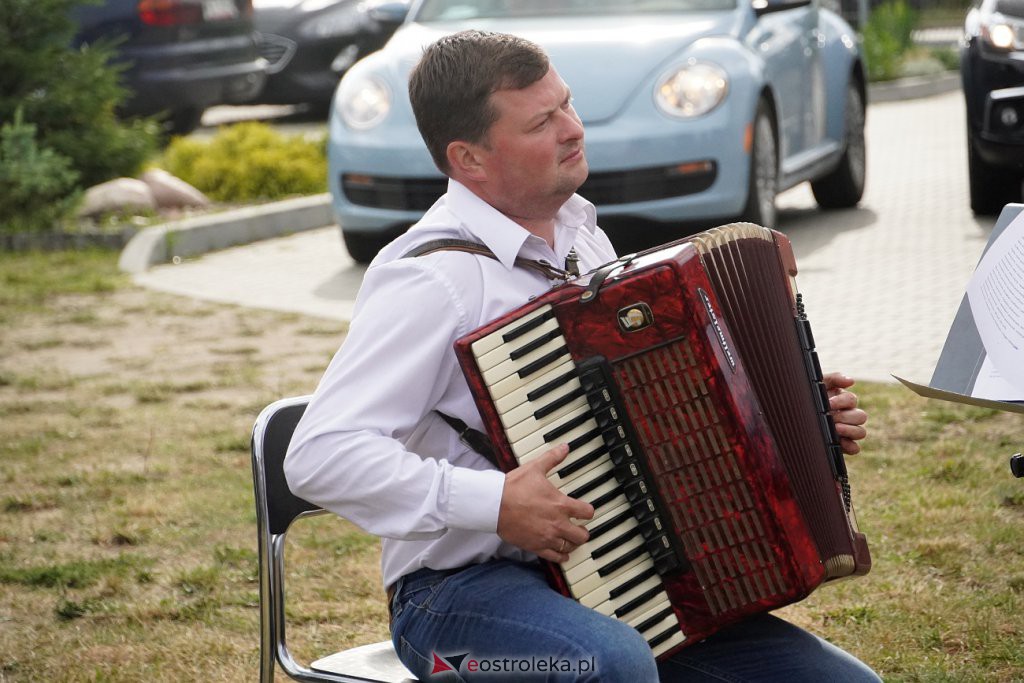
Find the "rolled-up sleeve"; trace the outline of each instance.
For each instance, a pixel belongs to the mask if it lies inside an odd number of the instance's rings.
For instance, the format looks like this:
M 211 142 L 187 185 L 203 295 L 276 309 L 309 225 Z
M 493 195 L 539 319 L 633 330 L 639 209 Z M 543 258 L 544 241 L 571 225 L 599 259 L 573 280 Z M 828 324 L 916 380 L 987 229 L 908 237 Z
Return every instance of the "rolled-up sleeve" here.
M 288 485 L 295 494 L 345 518 L 377 536 L 407 540 L 422 540 L 440 537 L 448 528 L 495 532 L 505 475 L 493 469 L 479 470 L 453 466 L 448 460 L 409 452 L 403 445 L 416 430 L 424 428 L 458 365 L 451 349 L 455 339 L 469 331 L 466 312 L 451 282 L 414 259 L 407 259 L 368 269 L 347 338 L 327 369 L 292 439 L 284 465 Z

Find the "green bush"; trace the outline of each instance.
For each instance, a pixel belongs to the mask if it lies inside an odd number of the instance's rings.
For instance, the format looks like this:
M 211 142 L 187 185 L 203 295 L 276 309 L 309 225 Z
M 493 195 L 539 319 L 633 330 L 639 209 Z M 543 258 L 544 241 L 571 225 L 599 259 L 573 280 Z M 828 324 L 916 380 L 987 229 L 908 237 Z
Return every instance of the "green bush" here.
M 51 149 L 38 146 L 36 139 L 36 126 L 23 122 L 21 109 L 15 112 L 14 121 L 0 126 L 0 232 L 42 231 L 51 229 L 71 211 L 77 196 L 74 190 L 78 177 L 69 159 Z
M 224 201 L 271 200 L 293 195 L 317 194 L 326 191 L 327 165 L 323 141 L 310 141 L 298 136 L 284 136 L 263 123 L 247 122 L 224 127 L 208 142 L 187 138 L 175 138 L 165 151 L 160 165 L 169 172 L 181 178 L 214 199 Z
M 0 5 L 0 102 L 0 121 L 11 121 L 16 110 L 22 109 L 25 121 L 35 126 L 39 145 L 69 159 L 83 186 L 89 186 L 115 177 L 135 174 L 156 149 L 159 131 L 155 121 L 141 120 L 126 123 L 118 120 L 116 110 L 128 93 L 119 83 L 119 68 L 109 65 L 115 49 L 111 43 L 95 43 L 77 50 L 71 47 L 75 29 L 69 13 L 80 0 L 1 0 Z
M 872 11 L 863 30 L 863 44 L 869 80 L 874 81 L 889 80 L 900 76 L 900 69 L 904 55 L 913 45 L 912 34 L 917 22 L 917 16 L 913 9 L 903 0 L 897 0 L 881 5 Z

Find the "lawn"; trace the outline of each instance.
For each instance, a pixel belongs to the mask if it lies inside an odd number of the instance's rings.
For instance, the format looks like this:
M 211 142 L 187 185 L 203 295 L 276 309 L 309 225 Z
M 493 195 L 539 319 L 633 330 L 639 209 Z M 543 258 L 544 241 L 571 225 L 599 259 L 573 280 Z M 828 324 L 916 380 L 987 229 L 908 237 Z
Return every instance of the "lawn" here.
M 258 629 L 256 543 L 248 451 L 251 426 L 260 408 L 276 398 L 310 392 L 346 330 L 343 324 L 305 317 L 209 304 L 140 290 L 117 272 L 114 252 L 0 255 L 0 681 L 248 681 L 257 678 Z M 867 577 L 823 588 L 784 614 L 862 657 L 890 681 L 1010 681 L 1024 678 L 1024 481 L 1011 478 L 1006 458 L 1024 446 L 1024 421 L 1017 415 L 925 401 L 894 385 L 866 384 L 857 387 L 872 418 L 864 453 L 849 460 L 858 517 L 871 545 L 875 567 Z M 325 515 L 298 525 L 289 552 L 290 645 L 303 658 L 386 638 L 385 613 L 377 571 L 378 543 L 346 522 Z

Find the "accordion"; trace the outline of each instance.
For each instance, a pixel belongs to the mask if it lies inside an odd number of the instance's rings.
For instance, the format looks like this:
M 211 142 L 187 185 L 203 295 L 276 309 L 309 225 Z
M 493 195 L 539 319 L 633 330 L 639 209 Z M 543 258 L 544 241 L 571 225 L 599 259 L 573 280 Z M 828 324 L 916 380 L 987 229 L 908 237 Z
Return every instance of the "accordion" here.
M 660 659 L 740 619 L 799 601 L 824 582 L 867 573 L 871 561 L 865 537 L 857 530 L 846 470 L 807 319 L 795 287 L 796 265 L 788 239 L 779 233 L 750 224 L 732 224 L 619 260 L 554 289 L 456 342 L 456 351 L 502 468 L 508 471 L 566 442 L 571 452 L 548 476 L 557 489 L 594 505 L 595 517 L 586 523 L 591 538 L 560 564 L 546 563 L 551 583 L 564 594 L 637 628 Z

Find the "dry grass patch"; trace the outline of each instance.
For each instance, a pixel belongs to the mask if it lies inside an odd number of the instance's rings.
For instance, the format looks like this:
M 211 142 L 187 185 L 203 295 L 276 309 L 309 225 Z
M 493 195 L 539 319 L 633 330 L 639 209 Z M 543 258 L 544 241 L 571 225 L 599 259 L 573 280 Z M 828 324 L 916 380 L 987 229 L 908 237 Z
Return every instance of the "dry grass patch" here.
M 311 392 L 345 331 L 343 325 L 296 316 L 211 305 L 134 289 L 115 270 L 116 254 L 0 255 L 0 681 L 248 681 L 256 678 L 258 638 L 256 544 L 247 439 L 261 407 L 280 397 Z M 896 386 L 858 386 L 871 418 L 871 436 L 862 455 L 849 460 L 857 513 L 871 545 L 875 568 L 867 577 L 823 588 L 785 614 L 864 658 L 889 681 L 1024 681 L 1024 482 L 1011 479 L 1006 457 L 1024 443 L 1020 416 L 925 401 Z M 345 521 L 325 515 L 300 522 L 289 536 L 289 643 L 307 661 L 344 647 L 386 638 L 385 609 L 378 581 L 378 543 Z

